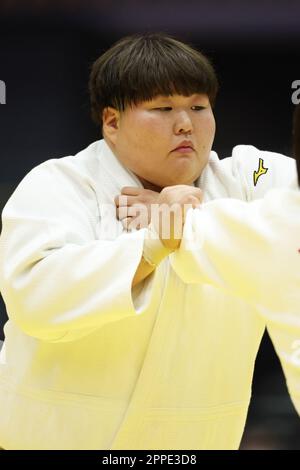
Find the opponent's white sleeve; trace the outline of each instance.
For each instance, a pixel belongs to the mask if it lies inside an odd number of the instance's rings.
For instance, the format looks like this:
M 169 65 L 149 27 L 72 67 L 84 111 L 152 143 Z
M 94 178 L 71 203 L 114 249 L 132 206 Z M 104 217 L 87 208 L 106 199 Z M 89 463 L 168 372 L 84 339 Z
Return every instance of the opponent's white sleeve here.
M 184 229 L 184 234 L 179 250 L 170 256 L 172 267 L 185 283 L 208 283 L 238 296 L 256 305 L 264 318 L 285 372 L 289 389 L 296 408 L 300 413 L 300 191 L 287 190 L 272 190 L 263 199 L 248 203 L 231 199 L 221 199 L 203 204 L 200 209 L 189 210 Z
M 97 239 L 96 227 L 99 222 L 96 199 L 92 189 L 82 176 L 74 174 L 63 174 L 55 166 L 47 163 L 35 168 L 24 178 L 7 203 L 2 214 L 2 231 L 0 239 L 0 288 L 7 310 L 8 315 L 26 334 L 48 341 L 67 341 L 75 339 L 109 322 L 117 321 L 142 312 L 135 308 L 132 296 L 131 283 L 142 255 L 144 236 L 143 230 L 121 235 L 114 240 Z

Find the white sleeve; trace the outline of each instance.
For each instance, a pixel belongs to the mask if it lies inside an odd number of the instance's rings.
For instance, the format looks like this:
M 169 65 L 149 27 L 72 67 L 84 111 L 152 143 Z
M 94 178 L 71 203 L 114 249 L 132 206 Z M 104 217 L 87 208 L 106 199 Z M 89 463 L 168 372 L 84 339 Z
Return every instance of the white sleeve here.
M 189 210 L 184 229 L 184 234 L 179 250 L 170 256 L 171 265 L 181 279 L 187 283 L 208 283 L 242 298 L 249 302 L 254 303 L 264 318 L 283 367 L 292 399 L 300 414 L 300 240 L 300 192 L 289 190 L 273 190 L 262 200 L 249 203 L 231 199 L 222 199 L 204 204 L 200 209 Z
M 193 209 L 188 211 L 180 249 L 170 256 L 171 264 L 177 273 L 185 282 L 190 283 L 206 282 L 231 291 L 247 300 L 252 301 L 274 311 L 286 308 L 289 299 L 289 308 L 296 306 L 292 293 L 296 293 L 296 286 L 300 279 L 300 202 L 300 192 L 291 190 L 271 190 L 263 199 L 249 203 L 229 198 L 216 200 L 205 203 L 198 209 Z M 274 285 L 284 285 L 288 291 L 281 289 L 277 290 L 274 295 L 270 296 L 270 292 L 274 290 Z
M 85 335 L 107 323 L 124 319 L 142 312 L 141 304 L 136 310 L 132 296 L 131 283 L 142 255 L 145 231 L 141 230 L 128 234 L 122 234 L 114 240 L 97 239 L 96 226 L 99 222 L 96 197 L 87 181 L 80 175 L 64 174 L 53 165 L 42 164 L 31 171 L 21 182 L 5 206 L 2 215 L 2 231 L 0 239 L 0 289 L 6 305 L 8 315 L 26 334 L 48 341 L 69 341 Z

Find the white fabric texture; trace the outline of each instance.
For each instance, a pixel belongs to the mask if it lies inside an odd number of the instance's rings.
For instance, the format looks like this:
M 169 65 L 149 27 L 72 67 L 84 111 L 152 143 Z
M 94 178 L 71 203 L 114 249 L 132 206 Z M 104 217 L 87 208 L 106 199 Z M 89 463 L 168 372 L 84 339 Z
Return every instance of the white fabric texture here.
M 75 155 L 46 161 L 29 172 L 18 186 L 4 208 L 2 215 L 3 228 L 0 239 L 0 289 L 5 302 L 9 319 L 4 328 L 5 342 L 0 355 L 0 443 L 6 449 L 237 449 L 243 432 L 250 397 L 254 362 L 266 322 L 252 305 L 207 283 L 185 284 L 171 266 L 168 258 L 142 283 L 131 291 L 131 282 L 142 255 L 145 230 L 125 234 L 122 225 L 109 209 L 123 186 L 141 186 L 139 180 L 120 163 L 105 142 L 101 139 Z M 262 152 L 252 146 L 236 146 L 230 158 L 219 160 L 216 152 L 211 152 L 209 161 L 197 183 L 204 192 L 206 202 L 223 196 L 249 201 L 262 197 L 271 187 L 297 187 L 295 160 L 269 152 Z M 268 170 L 253 188 L 253 173 L 258 167 L 259 158 L 263 158 Z
M 248 203 L 231 199 L 221 199 L 205 203 L 198 209 L 188 211 L 182 240 L 179 250 L 170 257 L 172 266 L 181 279 L 187 283 L 206 283 L 231 293 L 254 304 L 265 320 L 272 340 L 283 367 L 291 397 L 300 415 L 300 241 L 300 190 L 275 189 L 268 192 L 265 198 Z

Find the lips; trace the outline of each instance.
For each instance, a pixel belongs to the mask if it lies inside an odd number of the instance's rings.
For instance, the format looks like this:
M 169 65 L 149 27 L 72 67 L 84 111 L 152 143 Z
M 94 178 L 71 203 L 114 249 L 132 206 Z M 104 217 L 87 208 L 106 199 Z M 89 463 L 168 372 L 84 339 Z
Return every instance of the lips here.
M 194 152 L 194 149 L 190 147 L 180 147 L 176 149 L 172 152 L 183 154 L 189 154 Z
M 193 147 L 189 146 L 181 146 L 179 147 L 178 147 L 175 149 L 174 150 L 186 149 L 190 149 L 193 150 Z
M 173 151 L 179 150 L 182 149 L 187 149 L 194 150 L 194 149 L 193 145 L 191 141 L 185 140 L 186 141 L 182 141 Z

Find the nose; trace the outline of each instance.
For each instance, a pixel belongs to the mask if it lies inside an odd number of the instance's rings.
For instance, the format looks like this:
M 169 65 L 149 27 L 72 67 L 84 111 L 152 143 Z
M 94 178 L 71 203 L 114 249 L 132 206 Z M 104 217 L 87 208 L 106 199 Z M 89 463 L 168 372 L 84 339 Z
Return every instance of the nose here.
M 174 130 L 176 134 L 181 134 L 190 133 L 193 131 L 193 127 L 191 119 L 187 112 L 183 111 L 177 115 L 176 120 L 174 126 Z

